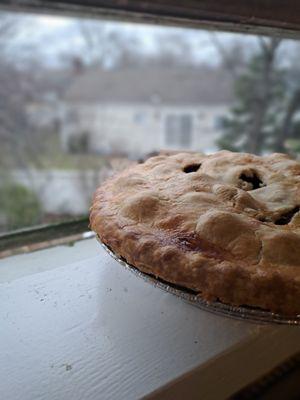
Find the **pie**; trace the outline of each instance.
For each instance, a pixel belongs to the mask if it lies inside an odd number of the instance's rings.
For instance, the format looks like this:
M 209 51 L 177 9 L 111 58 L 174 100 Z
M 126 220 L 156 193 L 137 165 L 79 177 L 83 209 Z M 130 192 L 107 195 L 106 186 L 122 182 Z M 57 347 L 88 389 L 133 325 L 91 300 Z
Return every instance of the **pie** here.
M 288 315 L 300 315 L 300 163 L 283 154 L 274 154 L 262 157 L 249 154 L 223 151 L 210 155 L 191 153 L 163 154 L 150 158 L 143 163 L 134 165 L 107 180 L 95 193 L 90 215 L 90 225 L 104 243 L 115 253 L 140 270 L 168 282 L 193 290 L 209 301 L 217 300 L 232 305 L 246 305 Z

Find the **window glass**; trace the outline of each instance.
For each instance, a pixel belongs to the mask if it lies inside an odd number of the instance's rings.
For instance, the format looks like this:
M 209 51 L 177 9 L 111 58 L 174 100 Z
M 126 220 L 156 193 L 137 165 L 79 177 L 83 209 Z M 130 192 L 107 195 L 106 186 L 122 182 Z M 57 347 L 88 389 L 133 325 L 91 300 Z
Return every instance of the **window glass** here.
M 264 154 L 271 152 L 285 152 L 297 158 L 300 153 L 300 42 L 276 38 L 108 21 L 2 12 L 0 18 L 0 233 L 25 227 L 71 219 L 87 214 L 95 188 L 115 171 L 122 170 L 133 163 L 166 150 L 192 150 L 208 153 L 223 149 Z
M 172 146 L 179 148 L 189 148 L 192 143 L 192 115 L 182 115 L 168 115 L 166 118 L 166 124 L 165 128 L 166 134 L 166 144 Z

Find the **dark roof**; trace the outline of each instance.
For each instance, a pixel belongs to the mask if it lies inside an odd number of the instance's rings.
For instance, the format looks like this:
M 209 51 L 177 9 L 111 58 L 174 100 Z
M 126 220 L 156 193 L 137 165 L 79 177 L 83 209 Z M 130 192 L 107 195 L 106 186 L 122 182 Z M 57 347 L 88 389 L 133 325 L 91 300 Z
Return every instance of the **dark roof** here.
M 65 100 L 71 102 L 86 102 L 90 103 L 97 102 L 142 103 L 160 102 L 166 104 L 226 104 L 232 99 L 232 80 L 227 73 L 219 69 L 214 69 L 206 67 L 193 68 L 189 67 L 168 68 L 155 66 L 157 67 L 136 68 L 105 71 L 98 69 L 88 70 L 76 76 L 66 93 Z

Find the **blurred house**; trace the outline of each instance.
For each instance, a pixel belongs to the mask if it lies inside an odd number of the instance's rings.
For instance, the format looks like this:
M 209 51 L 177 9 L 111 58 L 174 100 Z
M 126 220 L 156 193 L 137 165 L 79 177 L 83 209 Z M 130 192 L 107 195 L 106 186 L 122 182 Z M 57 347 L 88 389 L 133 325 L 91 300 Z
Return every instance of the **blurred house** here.
M 60 125 L 64 118 L 64 111 L 60 101 L 73 80 L 76 76 L 75 72 L 67 69 L 42 69 L 37 71 L 34 77 L 34 82 L 31 83 L 32 87 L 32 96 L 27 100 L 26 109 L 28 119 L 30 123 L 42 133 L 51 133 L 60 131 Z
M 65 152 L 90 152 L 102 154 L 124 154 L 134 158 L 161 149 L 192 149 L 200 151 L 215 151 L 214 143 L 220 133 L 219 129 L 222 116 L 227 113 L 231 104 L 232 88 L 232 81 L 223 70 L 204 67 L 178 67 L 168 68 L 160 66 L 142 68 L 120 69 L 106 71 L 98 69 L 85 70 L 74 78 L 65 94 L 62 106 L 63 116 L 61 123 L 61 145 Z

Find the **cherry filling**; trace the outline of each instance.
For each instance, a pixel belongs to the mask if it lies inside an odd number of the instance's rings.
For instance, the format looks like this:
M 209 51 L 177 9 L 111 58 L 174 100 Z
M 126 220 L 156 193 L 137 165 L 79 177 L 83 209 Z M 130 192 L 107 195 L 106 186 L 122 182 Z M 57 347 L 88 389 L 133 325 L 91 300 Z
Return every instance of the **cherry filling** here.
M 291 221 L 295 214 L 299 212 L 300 208 L 298 205 L 291 210 L 283 214 L 275 221 L 273 222 L 277 225 L 285 225 L 289 223 Z
M 242 173 L 239 177 L 242 181 L 247 182 L 251 184 L 251 189 L 248 190 L 254 190 L 262 187 L 265 186 L 265 185 L 255 172 L 252 172 L 251 176 L 249 176 L 244 173 Z
M 198 171 L 201 166 L 200 162 L 199 164 L 195 163 L 196 164 L 191 164 L 186 166 L 183 168 L 183 172 L 188 173 L 194 172 Z

